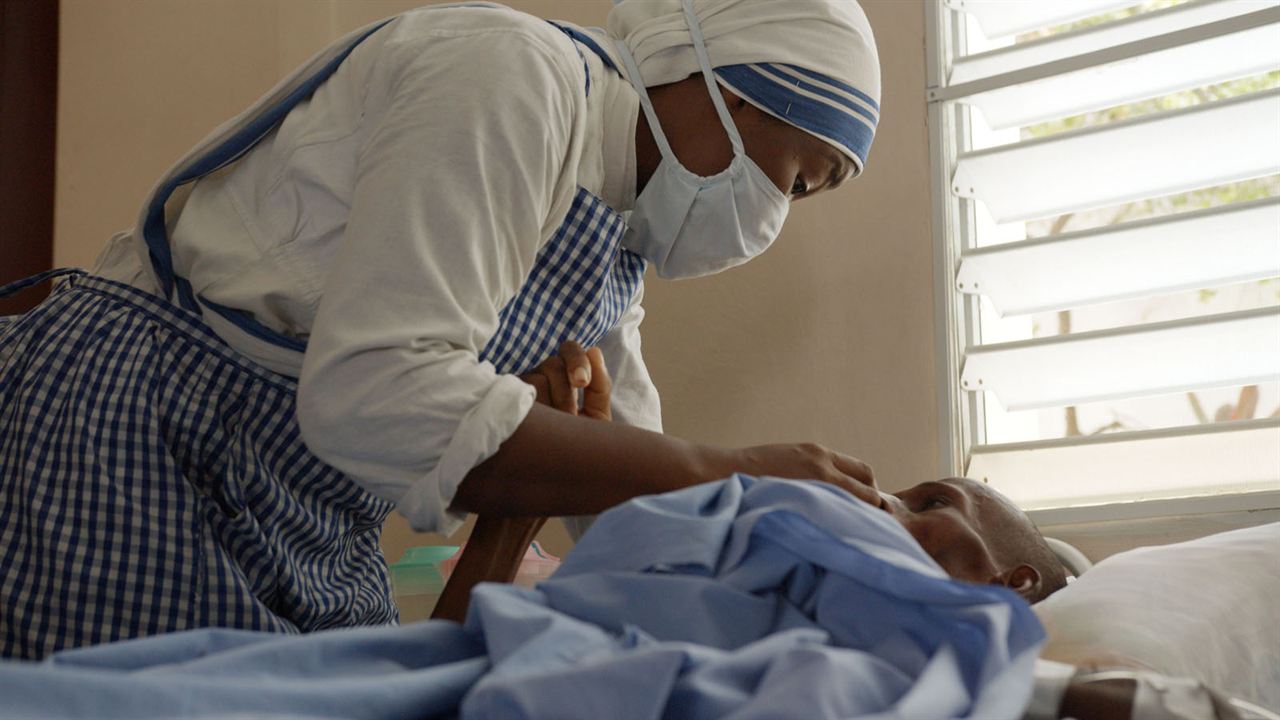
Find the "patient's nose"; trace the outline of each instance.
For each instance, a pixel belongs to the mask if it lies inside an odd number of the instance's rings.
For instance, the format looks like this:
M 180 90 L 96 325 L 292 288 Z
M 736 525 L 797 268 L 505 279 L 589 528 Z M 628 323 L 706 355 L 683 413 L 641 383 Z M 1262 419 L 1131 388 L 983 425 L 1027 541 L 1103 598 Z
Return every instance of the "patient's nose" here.
M 881 500 L 879 508 L 899 519 L 905 510 L 905 506 L 900 499 L 893 495 L 885 492 L 879 492 Z

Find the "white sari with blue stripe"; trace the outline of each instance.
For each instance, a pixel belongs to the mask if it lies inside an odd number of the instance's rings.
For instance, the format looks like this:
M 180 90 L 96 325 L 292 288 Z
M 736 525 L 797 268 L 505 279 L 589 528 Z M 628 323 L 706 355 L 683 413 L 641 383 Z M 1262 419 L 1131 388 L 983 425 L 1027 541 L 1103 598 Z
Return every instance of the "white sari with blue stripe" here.
M 301 439 L 295 415 L 296 381 L 261 368 L 226 345 L 200 318 L 204 306 L 255 336 L 299 352 L 306 348 L 299 339 L 279 334 L 245 314 L 200 298 L 174 270 L 164 218 L 164 202 L 177 187 L 237 160 L 328 76 L 373 28 L 228 138 L 161 186 L 150 206 L 143 232 L 165 300 L 125 285 L 75 272 L 39 307 L 0 328 L 0 657 L 40 658 L 60 649 L 198 627 L 229 627 L 292 633 L 396 621 L 386 566 L 379 549 L 380 526 L 392 507 L 310 453 Z M 538 254 L 534 269 L 500 316 L 501 324 L 480 355 L 505 373 L 522 373 L 552 355 L 565 339 L 594 345 L 616 324 L 640 287 L 645 262 L 620 247 L 625 225 L 619 214 L 581 188 L 564 223 Z

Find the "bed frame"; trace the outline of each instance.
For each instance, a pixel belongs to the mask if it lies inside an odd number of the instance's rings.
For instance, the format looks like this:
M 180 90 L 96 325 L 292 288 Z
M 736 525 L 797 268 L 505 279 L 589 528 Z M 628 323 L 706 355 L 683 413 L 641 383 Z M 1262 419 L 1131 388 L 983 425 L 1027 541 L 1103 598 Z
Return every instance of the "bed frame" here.
M 504 517 L 478 516 L 474 527 L 432 613 L 432 619 L 446 619 L 461 623 L 465 618 L 472 587 L 481 582 L 511 583 L 514 579 L 525 552 L 544 523 L 545 517 Z
M 1078 577 L 1094 565 L 1085 554 L 1072 545 L 1060 539 L 1049 537 L 1045 537 L 1046 542 L 1070 575 Z

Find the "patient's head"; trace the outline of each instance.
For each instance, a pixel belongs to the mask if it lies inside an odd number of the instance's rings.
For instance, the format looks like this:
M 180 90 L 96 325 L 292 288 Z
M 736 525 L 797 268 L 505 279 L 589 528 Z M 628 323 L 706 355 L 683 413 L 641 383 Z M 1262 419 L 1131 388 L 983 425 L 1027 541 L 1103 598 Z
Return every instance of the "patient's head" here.
M 938 564 L 954 578 L 970 582 L 999 584 L 1009 587 L 1030 602 L 1037 602 L 1066 585 L 1065 570 L 1030 519 L 1009 500 L 988 486 L 965 478 L 949 478 L 942 480 L 922 483 L 906 490 L 884 496 L 883 508 L 894 516 Z

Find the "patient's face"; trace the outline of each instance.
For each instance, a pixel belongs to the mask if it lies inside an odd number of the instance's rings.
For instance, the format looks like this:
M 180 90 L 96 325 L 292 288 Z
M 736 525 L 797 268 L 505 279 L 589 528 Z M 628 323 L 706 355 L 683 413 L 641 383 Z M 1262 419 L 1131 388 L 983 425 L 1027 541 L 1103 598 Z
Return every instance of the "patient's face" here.
M 965 478 L 949 478 L 945 480 L 926 482 L 885 497 L 887 511 L 906 528 L 922 547 L 948 574 L 957 579 L 982 583 L 991 582 L 999 573 L 991 546 L 998 534 L 1009 528 L 1010 513 L 1017 512 L 1006 501 L 984 485 Z

